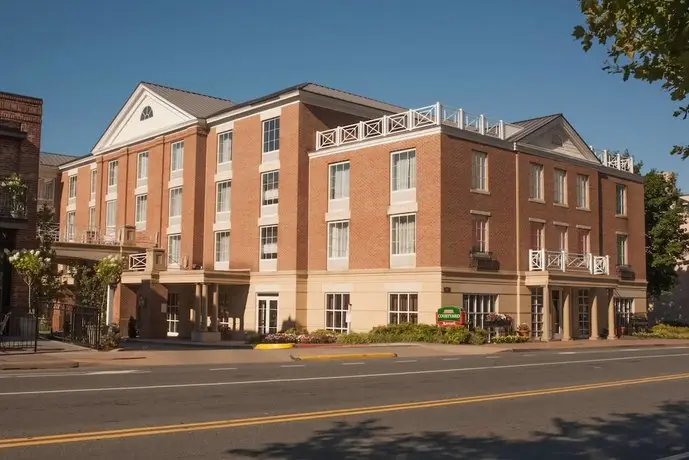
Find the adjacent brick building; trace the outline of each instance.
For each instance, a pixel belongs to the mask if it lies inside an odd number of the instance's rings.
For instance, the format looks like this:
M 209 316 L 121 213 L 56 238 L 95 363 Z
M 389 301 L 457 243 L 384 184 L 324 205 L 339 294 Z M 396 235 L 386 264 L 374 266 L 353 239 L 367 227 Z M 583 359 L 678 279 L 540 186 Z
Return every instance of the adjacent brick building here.
M 489 312 L 507 313 L 531 327 L 533 336 L 545 339 L 595 338 L 614 333 L 615 311 L 646 311 L 642 178 L 632 172 L 632 158 L 595 154 L 561 114 L 510 123 L 490 120 L 436 104 L 415 111 L 307 82 L 242 104 L 153 84 L 140 83 L 94 148 L 91 155 L 62 166 L 62 230 L 68 244 L 119 245 L 117 251 L 129 254 L 129 269 L 109 300 L 109 317 L 123 325 L 131 315 L 137 318 L 142 335 L 150 337 L 179 336 L 202 340 L 218 340 L 218 330 L 274 332 L 296 323 L 311 329 L 359 331 L 390 322 L 435 322 L 435 312 L 442 306 L 463 306 L 471 324 L 480 328 Z
M 42 119 L 42 99 L 9 93 L 0 92 L 0 181 L 13 173 L 18 174 L 26 186 L 26 192 L 17 195 L 10 192 L 7 188 L 0 186 L 0 249 L 32 248 L 36 247 L 36 202 Z M 20 316 L 28 310 L 27 287 L 17 274 L 12 272 L 11 264 L 2 255 L 2 269 L 0 273 L 0 313 L 13 312 L 15 316 Z

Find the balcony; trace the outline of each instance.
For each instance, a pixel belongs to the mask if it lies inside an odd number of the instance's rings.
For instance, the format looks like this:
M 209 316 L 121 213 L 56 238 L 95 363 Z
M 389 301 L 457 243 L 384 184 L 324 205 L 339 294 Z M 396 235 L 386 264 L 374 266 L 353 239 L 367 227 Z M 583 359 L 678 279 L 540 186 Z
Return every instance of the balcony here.
M 482 114 L 478 115 L 471 114 L 461 109 L 453 109 L 438 103 L 418 109 L 411 109 L 405 112 L 343 126 L 316 133 L 317 139 L 316 151 L 332 147 L 349 144 L 366 140 L 380 138 L 440 125 L 450 126 L 479 134 L 504 140 L 524 128 L 507 123 L 502 120 L 490 120 Z
M 138 231 L 132 226 L 123 226 L 118 229 L 114 228 L 80 227 L 68 225 L 61 229 L 58 223 L 44 228 L 39 228 L 37 232 L 38 238 L 47 238 L 56 243 L 73 243 L 97 245 L 129 246 L 138 247 L 151 247 L 157 245 L 157 237 L 144 232 Z
M 540 250 L 529 250 L 529 270 L 534 271 L 559 270 L 563 272 L 571 271 L 574 272 L 587 272 L 593 275 L 609 275 L 609 256 L 596 256 L 590 253 L 583 254 L 579 253 L 570 253 L 563 251 L 550 251 L 542 249 Z
M 9 190 L 8 188 L 0 187 L 0 219 L 8 219 L 27 220 L 27 199 L 25 191 Z
M 621 153 L 612 154 L 605 150 L 595 150 L 592 146 L 591 149 L 599 159 L 604 166 L 631 173 L 634 173 L 634 162 L 632 156 L 620 154 Z
M 164 249 L 156 248 L 151 248 L 142 253 L 131 254 L 128 259 L 127 270 L 132 271 L 151 273 L 166 270 Z

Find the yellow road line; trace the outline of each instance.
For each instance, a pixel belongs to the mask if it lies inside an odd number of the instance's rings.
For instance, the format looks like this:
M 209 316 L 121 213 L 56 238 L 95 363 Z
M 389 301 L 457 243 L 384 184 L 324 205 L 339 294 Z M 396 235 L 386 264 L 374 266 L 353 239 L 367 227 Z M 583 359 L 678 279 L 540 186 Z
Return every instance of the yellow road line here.
M 576 392 L 685 379 L 689 379 L 689 373 L 682 373 L 654 377 L 553 388 L 496 394 L 425 401 L 314 412 L 289 414 L 272 416 L 196 423 L 192 423 L 113 430 L 6 439 L 0 439 L 0 449 L 112 439 L 169 434 L 184 432 L 243 427 L 257 425 L 303 421 L 408 410 L 505 400 Z

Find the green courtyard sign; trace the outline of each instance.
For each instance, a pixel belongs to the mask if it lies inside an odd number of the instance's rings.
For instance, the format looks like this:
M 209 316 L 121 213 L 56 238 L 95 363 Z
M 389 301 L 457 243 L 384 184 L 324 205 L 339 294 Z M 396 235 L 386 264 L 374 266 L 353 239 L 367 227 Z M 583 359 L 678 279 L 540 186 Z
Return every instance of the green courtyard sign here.
M 436 324 L 439 326 L 457 326 L 465 324 L 465 317 L 464 313 L 461 308 L 457 307 L 449 306 L 439 308 L 436 313 Z

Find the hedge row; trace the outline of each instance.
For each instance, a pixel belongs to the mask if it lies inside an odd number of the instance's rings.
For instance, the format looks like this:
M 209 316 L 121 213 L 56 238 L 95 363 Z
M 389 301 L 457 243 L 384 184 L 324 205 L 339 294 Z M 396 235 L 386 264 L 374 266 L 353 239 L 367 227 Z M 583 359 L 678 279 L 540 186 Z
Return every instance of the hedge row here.
M 633 334 L 633 336 L 645 338 L 675 339 L 685 339 L 689 340 L 689 327 L 683 326 L 673 326 L 665 324 L 657 324 L 651 328 L 650 332 L 638 332 Z

